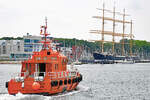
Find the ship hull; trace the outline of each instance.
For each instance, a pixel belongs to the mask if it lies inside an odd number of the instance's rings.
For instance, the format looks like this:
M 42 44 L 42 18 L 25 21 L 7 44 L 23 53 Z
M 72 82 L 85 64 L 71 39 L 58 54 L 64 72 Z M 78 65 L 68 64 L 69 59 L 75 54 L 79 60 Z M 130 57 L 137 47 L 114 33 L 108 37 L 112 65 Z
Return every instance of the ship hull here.
M 105 55 L 101 53 L 93 53 L 93 56 L 95 60 L 114 60 L 116 58 L 114 56 L 110 55 Z
M 114 61 L 114 62 L 118 63 L 122 62 L 126 60 L 130 61 L 134 61 L 141 60 L 136 56 L 132 57 L 134 56 L 130 57 L 129 55 L 129 57 L 123 56 L 117 56 L 109 55 L 105 55 L 101 53 L 93 53 L 93 55 L 95 62 L 110 62 Z
M 14 95 L 18 93 L 27 94 L 37 94 L 50 95 L 60 93 L 62 93 L 66 91 L 71 91 L 75 89 L 76 89 L 76 88 L 80 81 L 82 81 L 82 75 L 81 75 L 77 77 L 67 78 L 65 78 L 52 80 L 48 78 L 43 81 L 40 82 L 40 81 L 36 83 L 40 84 L 40 85 L 39 89 L 33 89 L 33 87 L 32 87 L 34 83 L 35 82 L 33 78 L 27 79 L 23 81 L 25 82 L 15 82 L 17 81 L 13 79 L 8 82 L 6 82 L 6 86 L 7 84 L 6 88 L 8 88 L 8 90 L 9 94 Z

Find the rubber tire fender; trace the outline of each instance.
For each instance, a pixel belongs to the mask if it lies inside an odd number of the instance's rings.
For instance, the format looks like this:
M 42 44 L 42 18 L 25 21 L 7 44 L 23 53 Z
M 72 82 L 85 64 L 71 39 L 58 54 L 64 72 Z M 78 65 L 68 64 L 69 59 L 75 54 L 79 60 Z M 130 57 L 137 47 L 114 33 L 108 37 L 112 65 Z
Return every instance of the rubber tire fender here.
M 57 81 L 54 82 L 56 87 L 58 85 L 58 81 Z
M 67 85 L 67 80 L 64 80 L 64 85 Z
M 75 83 L 75 79 L 73 77 L 72 83 Z
M 61 79 L 59 82 L 60 87 L 63 83 L 63 81 Z
M 71 79 L 68 79 L 68 84 L 71 84 Z
M 6 82 L 5 85 L 6 88 L 8 88 L 8 82 Z
M 51 85 L 52 87 L 55 86 L 55 82 L 54 84 L 55 81 L 51 81 Z

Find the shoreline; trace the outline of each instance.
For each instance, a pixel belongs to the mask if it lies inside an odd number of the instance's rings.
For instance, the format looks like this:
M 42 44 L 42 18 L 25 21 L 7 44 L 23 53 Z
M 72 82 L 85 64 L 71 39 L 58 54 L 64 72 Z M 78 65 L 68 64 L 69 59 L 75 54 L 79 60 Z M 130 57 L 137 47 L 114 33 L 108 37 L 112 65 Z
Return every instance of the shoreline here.
M 0 61 L 0 64 L 21 64 L 22 61 Z

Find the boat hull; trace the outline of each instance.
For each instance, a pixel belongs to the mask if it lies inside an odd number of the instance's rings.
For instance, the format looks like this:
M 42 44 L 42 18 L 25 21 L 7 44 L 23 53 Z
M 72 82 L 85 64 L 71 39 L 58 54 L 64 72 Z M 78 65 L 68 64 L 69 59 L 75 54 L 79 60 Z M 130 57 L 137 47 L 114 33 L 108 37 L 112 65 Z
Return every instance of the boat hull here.
M 8 88 L 8 90 L 9 94 L 14 95 L 18 93 L 27 94 L 44 94 L 49 95 L 53 94 L 60 93 L 67 91 L 71 91 L 75 89 L 76 89 L 76 88 L 80 81 L 82 81 L 82 75 L 81 75 L 77 77 L 68 78 L 56 79 L 54 80 L 53 78 L 53 80 L 46 78 L 42 81 L 38 81 L 37 83 L 41 86 L 37 89 L 34 89 L 33 86 L 34 82 L 35 82 L 33 78 L 30 78 L 23 81 L 25 82 L 15 82 L 17 81 L 13 79 L 6 83 L 6 85 L 7 83 L 6 88 Z
M 129 56 L 128 57 L 124 56 L 117 56 L 109 55 L 105 55 L 101 53 L 93 53 L 94 60 L 97 61 L 109 61 L 120 62 L 121 60 L 121 62 L 127 59 L 127 60 L 131 60 L 136 61 L 141 60 L 136 56 L 131 56 L 133 57 Z

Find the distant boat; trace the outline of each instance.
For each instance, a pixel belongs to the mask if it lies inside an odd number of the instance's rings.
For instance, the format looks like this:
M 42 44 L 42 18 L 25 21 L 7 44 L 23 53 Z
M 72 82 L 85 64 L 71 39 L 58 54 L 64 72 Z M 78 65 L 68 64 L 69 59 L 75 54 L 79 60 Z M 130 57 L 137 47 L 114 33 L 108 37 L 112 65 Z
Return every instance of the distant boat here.
M 73 61 L 74 65 L 79 65 L 83 64 L 79 61 L 77 59 L 74 63 Z
M 134 64 L 134 60 L 133 59 L 129 59 L 127 60 L 126 58 L 125 60 L 120 63 L 123 64 Z

